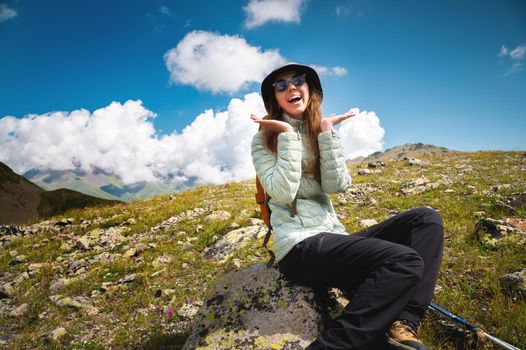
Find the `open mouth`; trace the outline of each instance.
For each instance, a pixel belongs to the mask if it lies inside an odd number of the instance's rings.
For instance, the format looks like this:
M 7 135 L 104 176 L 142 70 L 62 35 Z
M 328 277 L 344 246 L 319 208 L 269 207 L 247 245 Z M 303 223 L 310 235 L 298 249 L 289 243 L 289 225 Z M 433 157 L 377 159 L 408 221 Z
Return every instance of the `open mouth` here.
M 288 101 L 290 103 L 295 103 L 300 101 L 301 99 L 301 97 L 299 96 L 295 96 L 291 97 Z

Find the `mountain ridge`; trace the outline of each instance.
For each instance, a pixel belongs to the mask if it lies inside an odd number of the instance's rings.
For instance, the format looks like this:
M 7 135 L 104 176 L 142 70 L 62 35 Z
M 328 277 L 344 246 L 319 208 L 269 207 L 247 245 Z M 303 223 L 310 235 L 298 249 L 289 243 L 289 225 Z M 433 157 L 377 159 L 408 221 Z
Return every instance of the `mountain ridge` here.
M 0 224 L 16 224 L 25 223 L 34 219 L 57 215 L 67 210 L 74 208 L 83 208 L 87 206 L 106 204 L 113 204 L 119 202 L 115 200 L 110 201 L 68 189 L 56 189 L 49 191 L 41 187 L 22 176 L 17 174 L 8 166 L 4 163 L 0 162 Z
M 96 197 L 111 200 L 117 200 L 127 202 L 140 199 L 144 199 L 156 195 L 176 192 L 186 188 L 185 186 L 174 187 L 162 182 L 139 182 L 131 184 L 124 184 L 122 180 L 108 172 L 96 168 L 90 172 L 79 169 L 60 170 L 46 169 L 31 169 L 23 174 L 28 179 L 46 190 L 54 190 L 60 188 L 65 188 Z
M 384 161 L 394 159 L 400 159 L 406 157 L 427 157 L 431 156 L 457 153 L 460 151 L 451 150 L 445 147 L 428 144 L 418 143 L 408 143 L 406 144 L 392 147 L 382 151 L 375 152 L 365 157 L 358 157 L 347 160 L 347 165 L 366 162 Z

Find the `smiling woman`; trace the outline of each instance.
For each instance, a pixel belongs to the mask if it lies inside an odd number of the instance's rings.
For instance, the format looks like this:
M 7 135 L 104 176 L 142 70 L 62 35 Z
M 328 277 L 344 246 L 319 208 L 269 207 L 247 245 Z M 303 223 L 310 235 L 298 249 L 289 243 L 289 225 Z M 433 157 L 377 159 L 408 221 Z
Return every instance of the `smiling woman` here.
M 396 348 L 422 350 L 427 349 L 417 337 L 417 328 L 431 300 L 442 258 L 443 234 L 442 219 L 436 211 L 428 208 L 418 208 L 408 211 L 353 235 L 348 235 L 336 215 L 327 193 L 345 192 L 351 181 L 346 164 L 342 146 L 334 126 L 354 116 L 353 111 L 323 118 L 320 106 L 324 94 L 318 75 L 311 67 L 295 64 L 288 64 L 270 73 L 261 84 L 262 95 L 268 115 L 262 119 L 252 114 L 252 120 L 260 125 L 262 130 L 255 135 L 252 144 L 252 159 L 259 180 L 267 194 L 271 225 L 274 235 L 274 251 L 280 272 L 292 282 L 313 287 L 335 287 L 352 296 L 349 305 L 336 321 L 337 327 L 326 330 L 306 349 L 379 349 L 387 342 Z

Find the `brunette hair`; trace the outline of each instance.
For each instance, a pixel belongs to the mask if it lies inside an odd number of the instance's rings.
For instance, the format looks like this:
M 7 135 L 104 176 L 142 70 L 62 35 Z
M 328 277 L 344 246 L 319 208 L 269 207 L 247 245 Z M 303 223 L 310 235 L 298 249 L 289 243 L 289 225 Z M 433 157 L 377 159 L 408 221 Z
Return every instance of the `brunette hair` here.
M 309 93 L 310 97 L 304 114 L 304 120 L 306 124 L 308 132 L 309 143 L 312 148 L 311 151 L 316 160 L 309 169 L 304 169 L 303 172 L 313 174 L 315 179 L 319 182 L 321 182 L 320 168 L 320 155 L 317 135 L 321 132 L 320 124 L 322 120 L 321 102 L 322 96 L 317 90 L 311 89 L 312 85 L 309 82 L 309 78 L 307 75 L 307 82 L 309 86 Z M 274 94 L 271 95 L 267 111 L 270 113 L 263 119 L 283 120 L 282 114 L 283 112 L 276 99 Z M 276 155 L 277 153 L 277 143 L 279 132 L 265 129 L 263 135 L 267 148 Z

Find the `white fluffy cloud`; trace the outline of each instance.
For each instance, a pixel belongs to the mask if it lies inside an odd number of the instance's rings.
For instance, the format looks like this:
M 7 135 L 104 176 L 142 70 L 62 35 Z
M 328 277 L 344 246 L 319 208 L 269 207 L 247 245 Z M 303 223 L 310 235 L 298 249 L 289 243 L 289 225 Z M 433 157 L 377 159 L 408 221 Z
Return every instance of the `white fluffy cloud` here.
M 92 112 L 84 109 L 67 112 L 54 112 L 41 115 L 28 115 L 20 119 L 8 116 L 0 119 L 0 161 L 7 163 L 19 174 L 34 168 L 48 168 L 59 170 L 80 168 L 88 172 L 95 167 L 117 175 L 126 183 L 172 179 L 176 185 L 192 178 L 201 183 L 217 184 L 248 179 L 255 176 L 250 154 L 251 139 L 259 127 L 249 119 L 250 114 L 265 115 L 264 107 L 259 93 L 248 93 L 243 99 L 233 98 L 225 111 L 215 112 L 207 110 L 199 115 L 180 133 L 158 136 L 152 122 L 157 115 L 144 107 L 140 100 L 121 103 L 116 102 Z M 360 112 L 356 110 L 358 115 L 345 122 L 339 132 L 348 158 L 369 154 L 382 149 L 384 132 L 374 112 Z
M 170 74 L 170 78 L 172 82 L 191 85 L 201 90 L 207 90 L 217 93 L 222 92 L 233 93 L 242 89 L 252 82 L 260 82 L 268 72 L 286 61 L 280 54 L 278 50 L 271 50 L 263 51 L 258 47 L 251 46 L 242 38 L 238 36 L 220 35 L 216 33 L 201 31 L 192 31 L 181 40 L 176 47 L 168 51 L 165 55 L 165 62 Z
M 17 16 L 17 12 L 13 9 L 4 4 L 0 4 L 0 23 L 8 20 Z
M 361 111 L 356 108 L 351 110 L 355 111 L 355 116 L 345 121 L 339 129 L 339 133 L 342 144 L 344 148 L 345 155 L 347 159 L 352 159 L 359 156 L 366 156 L 377 151 L 383 150 L 384 144 L 383 142 L 385 131 L 380 124 L 380 120 L 377 116 L 374 111 Z
M 252 29 L 264 25 L 265 23 L 273 21 L 278 22 L 291 22 L 300 23 L 300 14 L 302 3 L 305 1 L 299 0 L 250 0 L 246 7 L 244 9 L 247 15 L 247 18 L 245 24 L 247 28 Z
M 526 55 L 526 45 L 519 45 L 513 49 L 509 49 L 503 45 L 500 51 L 498 56 L 504 59 L 508 57 L 511 61 L 511 67 L 505 75 L 509 75 L 521 71 L 523 67 L 523 61 Z
M 89 172 L 94 166 L 118 175 L 126 183 L 161 180 L 171 176 L 182 182 L 192 177 L 197 178 L 199 182 L 216 184 L 247 179 L 254 175 L 250 154 L 250 142 L 258 127 L 249 118 L 251 113 L 264 115 L 264 107 L 258 93 L 244 95 L 244 99 L 232 99 L 226 111 L 216 113 L 207 109 L 179 134 L 175 133 L 158 138 L 151 120 L 156 115 L 144 107 L 141 101 L 128 101 L 123 104 L 115 102 L 92 113 L 85 109 L 68 112 L 55 112 L 42 115 L 29 115 L 19 119 L 10 116 L 0 119 L 0 160 L 9 164 L 18 174 L 33 168 L 48 168 L 59 170 L 81 168 Z
M 251 83 L 260 83 L 266 75 L 274 69 L 286 63 L 287 59 L 279 54 L 279 50 L 270 50 L 264 51 L 259 47 L 251 46 L 242 38 L 238 36 L 232 36 L 203 31 L 192 31 L 181 40 L 176 47 L 168 51 L 164 57 L 167 69 L 170 73 L 170 82 L 194 86 L 200 90 L 206 90 L 215 93 L 227 93 L 232 94 L 246 88 Z M 329 67 L 320 65 L 311 65 L 320 75 L 333 76 L 341 76 L 347 74 L 347 69 L 340 66 Z

